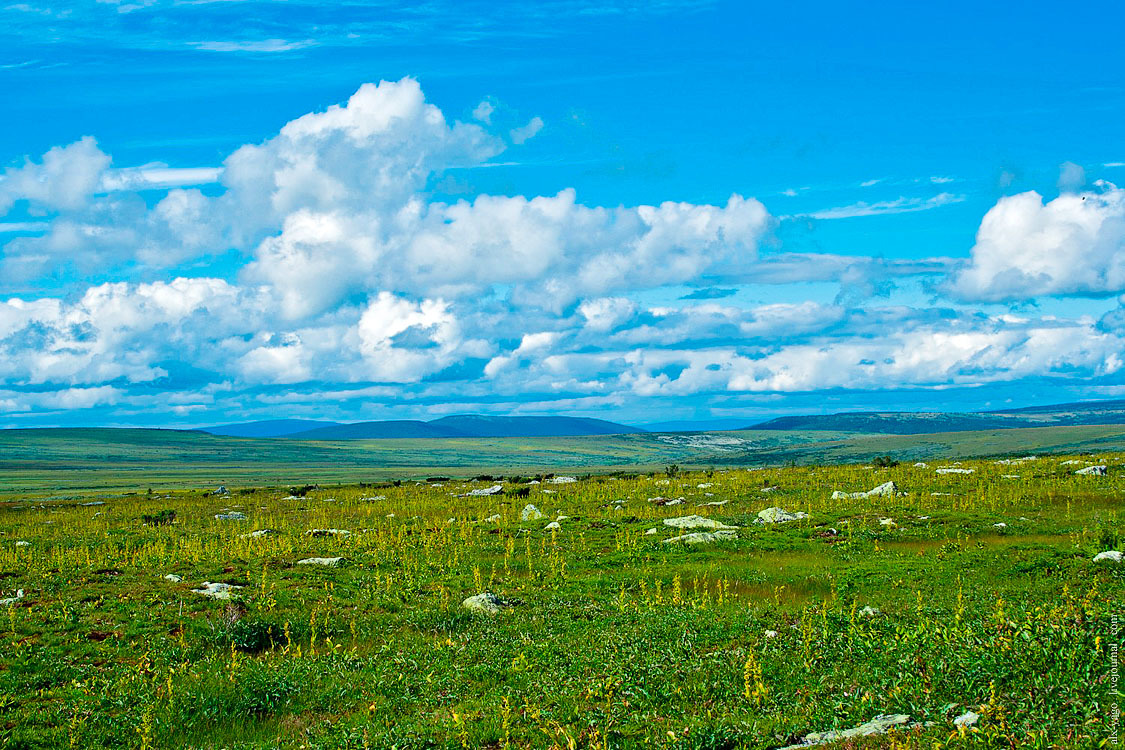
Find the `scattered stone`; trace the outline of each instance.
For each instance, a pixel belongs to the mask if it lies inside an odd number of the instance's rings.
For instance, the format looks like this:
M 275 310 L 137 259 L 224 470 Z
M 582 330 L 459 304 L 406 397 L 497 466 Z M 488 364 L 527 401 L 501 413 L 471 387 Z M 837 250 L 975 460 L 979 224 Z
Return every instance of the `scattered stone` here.
M 859 612 L 859 614 L 865 617 L 874 617 L 881 614 L 881 610 L 877 608 L 872 607 L 868 605 L 862 608 Z
M 1118 563 L 1122 562 L 1123 556 L 1122 552 L 1115 550 L 1110 550 L 1108 551 L 1104 551 L 1094 556 L 1093 561 L 1096 562 L 1113 562 Z
M 1060 465 L 1066 466 L 1069 465 L 1076 465 L 1082 462 L 1076 459 L 1071 459 L 1073 460 L 1069 460 L 1061 462 Z
M 499 514 L 493 514 L 484 520 L 485 523 L 496 523 L 502 521 L 502 516 Z
M 312 557 L 297 561 L 297 565 L 314 565 L 328 567 L 339 567 L 345 558 L 342 557 Z
M 8 598 L 0 599 L 0 606 L 9 606 L 14 604 L 20 600 L 24 598 L 24 589 L 18 589 L 15 596 Z
M 1004 522 L 998 522 L 993 524 L 993 527 L 998 529 L 1002 529 L 1007 528 L 1007 524 Z
M 703 503 L 697 507 L 720 507 L 724 506 L 730 502 L 730 500 L 724 500 L 722 501 L 715 501 Z
M 218 495 L 230 495 L 229 490 L 224 486 L 220 486 L 211 494 Z
M 1084 475 L 1105 476 L 1107 473 L 1107 465 L 1096 465 L 1094 466 L 1090 466 L 1074 471 L 1075 475 Z
M 965 475 L 974 473 L 975 469 L 970 469 L 951 467 L 945 467 L 936 469 L 935 473 L 940 475 L 949 474 L 961 474 Z
M 726 525 L 714 520 L 697 515 L 691 515 L 680 517 L 663 519 L 663 524 L 674 528 L 687 529 L 699 528 L 716 529 L 732 529 L 737 527 Z
M 781 749 L 787 750 L 824 744 L 850 739 L 884 734 L 891 728 L 907 724 L 910 718 L 907 714 L 883 714 L 875 717 L 871 720 L 859 726 L 843 730 L 830 730 L 822 732 L 814 732 L 805 736 L 802 743 Z
M 212 598 L 217 599 L 226 600 L 231 599 L 232 591 L 243 587 L 224 583 L 213 583 L 204 581 L 201 588 L 196 589 L 192 589 L 192 592 Z
M 545 528 L 545 530 L 560 530 L 561 528 L 560 524 L 556 521 L 552 521 L 552 522 L 548 524 Z
M 953 721 L 953 725 L 960 727 L 972 727 L 976 725 L 980 718 L 979 714 L 972 711 L 966 711 L 966 712 L 957 717 Z
M 699 532 L 691 533 L 663 540 L 663 544 L 678 543 L 692 545 L 719 542 L 734 539 L 737 535 L 735 529 L 724 528 L 709 532 Z
M 917 462 L 913 464 L 914 469 L 915 468 L 928 468 L 928 464 L 927 464 L 923 462 Z
M 808 518 L 808 514 L 804 512 L 798 512 L 794 513 L 786 511 L 779 507 L 773 507 L 762 510 L 758 513 L 758 517 L 754 522 L 759 524 L 772 523 L 784 523 Z
M 243 513 L 239 511 L 230 511 L 232 512 L 215 514 L 214 518 L 217 520 L 230 521 L 239 521 L 246 520 L 247 516 Z
M 16 547 L 26 547 L 30 546 L 30 542 L 23 540 L 18 540 L 15 544 Z
M 559 476 L 546 480 L 546 483 L 551 484 L 565 484 L 574 483 L 578 481 L 576 477 L 568 476 Z
M 182 582 L 183 578 L 182 576 L 175 574 L 167 574 L 163 576 L 164 580 L 174 583 L 178 583 Z
M 499 613 L 502 608 L 509 606 L 506 602 L 490 592 L 486 592 L 465 599 L 463 602 L 463 607 L 472 611 L 493 615 Z
M 503 485 L 497 484 L 486 488 L 474 489 L 461 496 L 489 496 L 498 494 L 503 491 Z
M 315 537 L 336 536 L 349 536 L 352 532 L 348 530 L 329 528 L 327 529 L 312 529 L 305 532 L 307 536 Z
M 711 487 L 713 483 L 700 483 L 696 485 L 698 489 L 707 489 Z
M 81 503 L 81 506 L 86 507 L 102 506 L 106 504 L 104 501 L 93 501 L 89 502 Z
M 524 522 L 542 519 L 545 515 L 537 508 L 532 504 L 527 504 L 521 511 L 520 518 Z
M 775 638 L 779 636 L 778 631 L 770 629 L 768 629 L 764 632 L 765 638 Z
M 881 526 L 890 527 L 896 527 L 897 525 L 893 519 L 889 518 L 880 518 L 879 522 Z
M 653 527 L 648 529 L 644 532 L 645 534 L 646 535 L 655 535 L 658 533 L 656 527 Z
M 258 538 L 277 533 L 274 529 L 266 528 L 240 535 L 240 538 Z

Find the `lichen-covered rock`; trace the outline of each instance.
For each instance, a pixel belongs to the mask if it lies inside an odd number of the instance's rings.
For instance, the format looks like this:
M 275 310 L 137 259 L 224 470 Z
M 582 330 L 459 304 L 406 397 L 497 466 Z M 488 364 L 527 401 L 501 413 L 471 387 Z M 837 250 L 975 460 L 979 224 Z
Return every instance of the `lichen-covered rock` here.
M 339 567 L 345 558 L 342 557 L 312 557 L 297 561 L 297 565 L 312 565 L 328 567 Z
M 736 527 L 726 525 L 713 519 L 708 518 L 697 515 L 682 516 L 684 517 L 668 518 L 663 520 L 664 525 L 675 528 L 688 529 L 696 528 L 719 529 L 731 529 Z
M 790 512 L 778 507 L 770 507 L 759 512 L 755 523 L 784 523 L 809 518 L 806 512 Z
M 893 727 L 907 724 L 910 718 L 907 714 L 883 714 L 875 717 L 871 720 L 853 728 L 842 730 L 830 730 L 823 732 L 814 732 L 806 735 L 803 741 L 803 746 L 817 745 L 849 739 L 884 734 Z
M 832 495 L 832 499 L 860 499 L 872 497 L 894 497 L 897 492 L 897 487 L 893 481 L 889 481 L 865 492 L 855 492 L 849 493 L 841 491 L 834 491 Z
M 663 540 L 663 544 L 683 544 L 692 545 L 712 543 L 735 539 L 737 535 L 734 529 L 718 529 L 711 532 L 696 532 L 673 537 Z
M 542 519 L 544 516 L 542 512 L 533 504 L 527 504 L 521 511 L 520 518 L 524 522 Z
M 1089 466 L 1075 471 L 1075 475 L 1084 475 L 1105 476 L 1107 473 L 1107 465 L 1097 465 L 1095 466 Z
M 1093 559 L 1094 562 L 1113 562 L 1118 563 L 1122 562 L 1123 556 L 1122 552 L 1115 550 L 1109 550 L 1097 554 Z
M 0 599 L 0 606 L 9 606 L 14 604 L 23 599 L 25 595 L 23 589 L 18 589 L 14 597 Z
M 467 598 L 463 602 L 463 607 L 472 611 L 492 615 L 499 613 L 503 607 L 509 606 L 506 602 L 490 592 L 486 592 Z
M 232 591 L 242 588 L 241 586 L 233 585 L 225 583 L 213 583 L 205 581 L 200 588 L 191 590 L 195 593 L 212 598 L 225 600 L 230 599 L 232 595 Z

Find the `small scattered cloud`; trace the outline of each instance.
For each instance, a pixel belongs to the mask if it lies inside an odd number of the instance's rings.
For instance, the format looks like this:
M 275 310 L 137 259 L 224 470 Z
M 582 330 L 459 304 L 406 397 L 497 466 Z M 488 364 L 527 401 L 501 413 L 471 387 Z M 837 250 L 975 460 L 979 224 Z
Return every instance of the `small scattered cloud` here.
M 544 126 L 544 121 L 538 116 L 534 116 L 526 125 L 510 130 L 510 136 L 514 144 L 522 144 L 529 140 L 539 133 Z
M 473 111 L 472 115 L 475 120 L 487 124 L 491 124 L 491 118 L 495 108 L 493 103 L 486 99 L 480 102 Z

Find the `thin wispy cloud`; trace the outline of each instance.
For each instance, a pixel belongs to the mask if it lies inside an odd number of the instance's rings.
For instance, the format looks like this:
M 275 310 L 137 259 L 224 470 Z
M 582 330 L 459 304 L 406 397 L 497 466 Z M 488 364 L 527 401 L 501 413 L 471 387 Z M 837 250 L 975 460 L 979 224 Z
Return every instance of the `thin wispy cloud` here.
M 311 39 L 292 41 L 281 39 L 266 39 L 264 40 L 221 41 L 209 41 L 189 42 L 188 46 L 201 50 L 215 52 L 235 53 L 239 52 L 250 53 L 276 53 L 294 51 L 317 46 L 318 42 Z
M 909 213 L 931 210 L 964 201 L 966 196 L 946 193 L 928 198 L 915 198 L 903 197 L 893 200 L 867 203 L 862 201 L 849 205 L 819 210 L 801 215 L 820 220 L 830 220 Z

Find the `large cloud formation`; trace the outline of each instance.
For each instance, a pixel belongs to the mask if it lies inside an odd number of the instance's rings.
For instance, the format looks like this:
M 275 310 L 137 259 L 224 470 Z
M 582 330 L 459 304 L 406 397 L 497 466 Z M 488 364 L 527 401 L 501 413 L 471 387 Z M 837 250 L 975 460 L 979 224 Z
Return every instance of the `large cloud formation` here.
M 1003 198 L 983 218 L 969 262 L 953 281 L 952 287 L 956 294 L 969 300 L 1002 301 L 1049 295 L 1104 295 L 1125 291 L 1125 191 L 1102 181 L 1097 192 L 1065 193 L 1047 203 L 1034 191 Z
M 669 201 L 657 205 L 608 207 L 584 205 L 572 188 L 541 197 L 486 195 L 454 202 L 433 199 L 431 190 L 447 169 L 480 166 L 547 127 L 542 122 L 502 135 L 487 130 L 489 116 L 472 123 L 450 122 L 412 79 L 362 86 L 345 104 L 302 116 L 262 143 L 241 146 L 217 168 L 118 167 L 89 137 L 7 170 L 0 181 L 0 211 L 17 231 L 0 253 L 0 349 L 0 411 L 11 414 L 109 406 L 125 419 L 149 409 L 236 413 L 283 407 L 293 413 L 323 413 L 324 403 L 443 404 L 450 408 L 600 409 L 655 398 L 895 387 L 948 388 L 1039 377 L 1108 378 L 1121 370 L 1118 320 L 1027 318 L 960 307 L 849 306 L 843 301 L 884 289 L 894 275 L 946 275 L 942 288 L 961 302 L 989 302 L 1062 294 L 1114 294 L 1125 290 L 1122 191 L 1110 185 L 1044 202 L 1034 192 L 1003 199 L 986 215 L 968 261 L 894 261 L 836 256 L 758 255 L 777 222 L 759 201 L 735 194 L 713 206 Z M 746 282 L 784 284 L 830 280 L 842 285 L 837 302 L 736 303 L 733 291 Z M 682 295 L 683 287 L 733 286 L 721 295 Z M 11 295 L 48 278 L 54 293 Z

